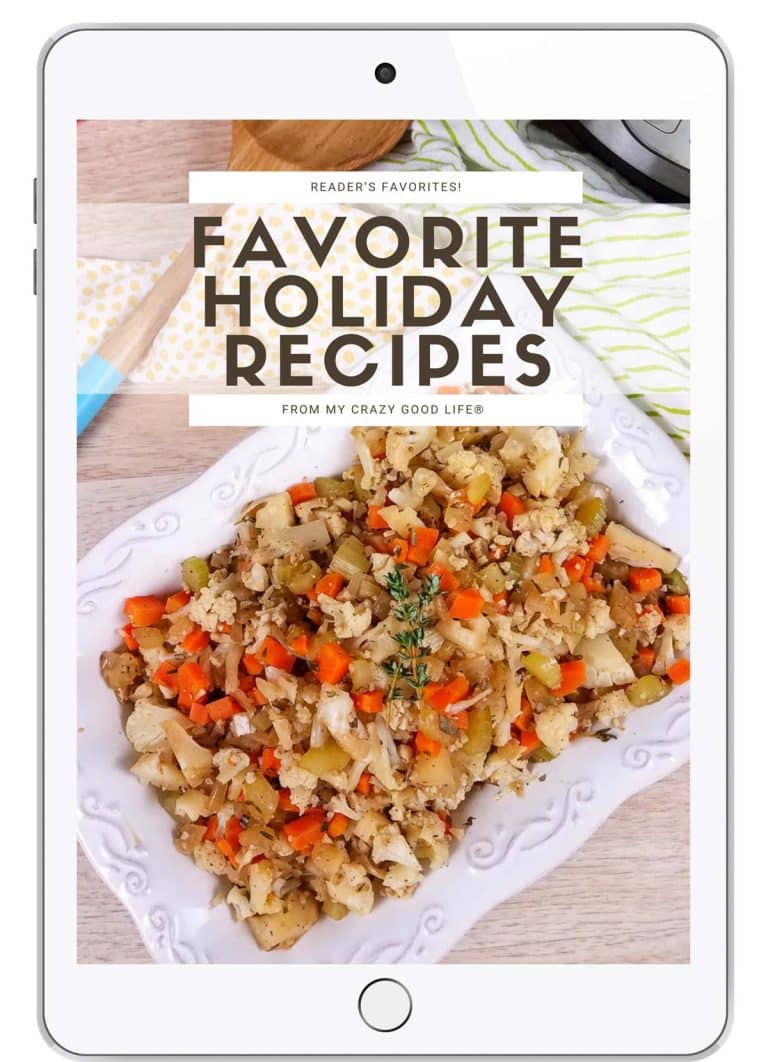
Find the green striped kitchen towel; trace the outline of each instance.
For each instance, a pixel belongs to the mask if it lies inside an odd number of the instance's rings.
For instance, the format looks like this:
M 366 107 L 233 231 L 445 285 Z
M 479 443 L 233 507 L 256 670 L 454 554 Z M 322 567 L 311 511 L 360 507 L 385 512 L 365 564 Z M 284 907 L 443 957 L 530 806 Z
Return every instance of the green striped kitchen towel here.
M 689 209 L 684 205 L 655 203 L 588 153 L 575 148 L 530 121 L 469 121 L 419 120 L 412 123 L 411 138 L 376 164 L 376 168 L 420 170 L 582 170 L 584 177 L 584 205 L 579 208 L 546 207 L 547 212 L 578 214 L 581 229 L 583 263 L 560 306 L 559 320 L 607 366 L 622 389 L 665 429 L 687 455 L 690 425 L 689 366 L 690 347 L 689 290 Z M 546 234 L 533 232 L 526 235 L 529 266 L 545 286 L 554 287 L 558 270 L 548 269 Z M 490 271 L 512 268 L 506 253 L 509 243 L 499 230 L 491 241 Z M 480 204 L 453 212 L 469 223 Z M 407 208 L 424 214 L 436 209 L 436 204 Z M 483 207 L 483 214 L 499 214 L 499 209 Z

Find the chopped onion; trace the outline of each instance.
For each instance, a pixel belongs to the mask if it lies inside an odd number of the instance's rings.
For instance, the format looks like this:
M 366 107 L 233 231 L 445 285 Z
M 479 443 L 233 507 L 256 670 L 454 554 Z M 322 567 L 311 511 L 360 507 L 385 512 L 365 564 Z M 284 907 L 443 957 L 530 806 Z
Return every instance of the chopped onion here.
M 486 689 L 476 694 L 469 698 L 453 703 L 445 708 L 445 714 L 450 715 L 457 714 L 463 710 L 471 707 L 491 694 L 492 689 Z
M 390 763 L 393 767 L 399 766 L 401 762 L 397 746 L 391 731 L 382 717 L 378 716 L 375 721 L 375 727 L 382 744 L 388 755 Z
M 240 680 L 238 670 L 241 657 L 243 653 L 243 648 L 242 644 L 231 644 L 226 652 L 225 661 L 225 671 L 224 692 L 228 695 L 238 689 Z

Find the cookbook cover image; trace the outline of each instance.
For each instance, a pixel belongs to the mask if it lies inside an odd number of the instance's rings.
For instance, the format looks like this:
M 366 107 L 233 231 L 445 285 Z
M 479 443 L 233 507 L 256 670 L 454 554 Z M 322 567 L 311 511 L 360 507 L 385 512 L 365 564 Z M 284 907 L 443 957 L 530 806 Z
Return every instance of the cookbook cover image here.
M 689 626 L 694 574 L 688 566 L 689 278 L 688 130 L 683 122 L 400 121 L 84 121 L 78 124 L 78 661 L 79 962 L 688 963 L 688 828 Z M 626 125 L 641 146 L 675 135 L 675 162 L 650 176 L 613 147 L 614 125 Z

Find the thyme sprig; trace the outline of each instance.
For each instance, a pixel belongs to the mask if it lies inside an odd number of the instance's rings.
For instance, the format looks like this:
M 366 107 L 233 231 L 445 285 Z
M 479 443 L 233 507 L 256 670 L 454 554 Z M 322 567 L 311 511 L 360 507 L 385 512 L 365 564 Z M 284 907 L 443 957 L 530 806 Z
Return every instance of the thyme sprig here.
M 432 623 L 431 606 L 437 596 L 441 593 L 439 576 L 426 575 L 418 592 L 412 592 L 405 581 L 405 565 L 397 565 L 386 577 L 386 587 L 394 603 L 393 616 L 405 626 L 392 636 L 398 645 L 398 651 L 394 658 L 385 662 L 384 667 L 392 679 L 387 699 L 387 705 L 402 695 L 397 683 L 402 679 L 407 681 L 415 691 L 418 703 L 422 703 L 423 691 L 429 680 L 427 667 L 423 658 L 427 655 L 425 641 L 427 629 Z

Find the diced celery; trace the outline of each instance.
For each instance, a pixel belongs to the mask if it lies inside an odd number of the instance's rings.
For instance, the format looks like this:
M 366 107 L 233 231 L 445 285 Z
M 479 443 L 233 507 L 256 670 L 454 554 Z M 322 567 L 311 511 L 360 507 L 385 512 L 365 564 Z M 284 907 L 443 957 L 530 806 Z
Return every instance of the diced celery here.
M 318 477 L 315 481 L 315 489 L 318 497 L 324 498 L 332 500 L 341 497 L 352 497 L 355 491 L 355 483 L 351 480 L 345 480 L 335 477 Z
M 522 662 L 527 671 L 550 689 L 557 687 L 561 682 L 561 670 L 558 661 L 553 657 L 535 651 L 525 655 Z
M 659 677 L 655 675 L 646 675 L 636 680 L 627 687 L 626 694 L 631 704 L 635 707 L 643 707 L 659 701 L 669 692 L 669 686 Z
M 349 762 L 350 758 L 349 754 L 333 741 L 329 740 L 322 746 L 311 748 L 299 758 L 298 765 L 303 769 L 317 776 L 343 770 Z
M 606 502 L 600 497 L 592 497 L 580 503 L 576 511 L 576 519 L 584 525 L 589 535 L 598 534 L 604 527 L 607 516 Z
M 209 579 L 209 569 L 206 560 L 200 557 L 193 556 L 186 559 L 182 562 L 181 569 L 182 582 L 190 592 L 197 592 L 208 585 Z

